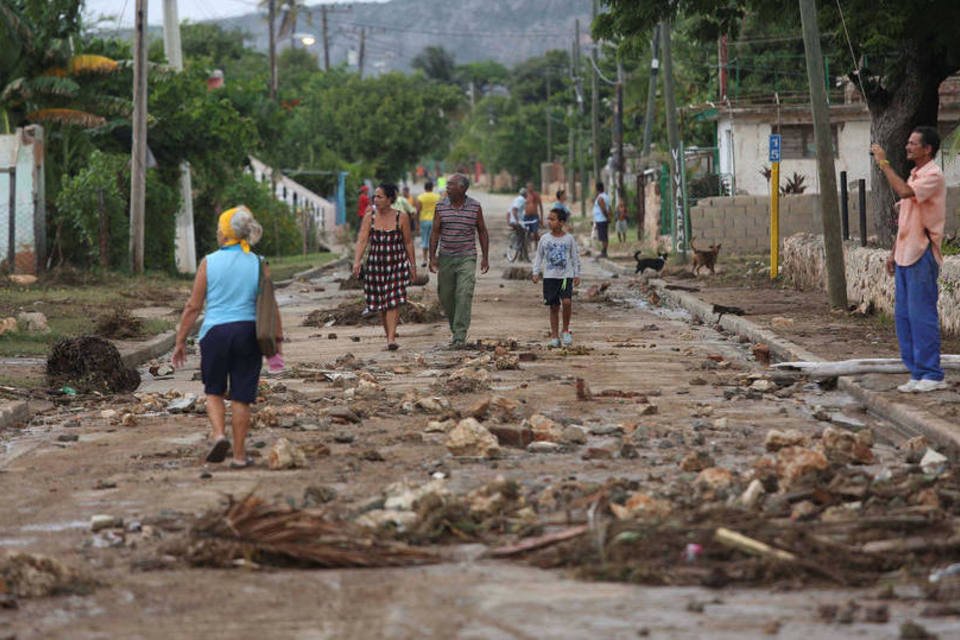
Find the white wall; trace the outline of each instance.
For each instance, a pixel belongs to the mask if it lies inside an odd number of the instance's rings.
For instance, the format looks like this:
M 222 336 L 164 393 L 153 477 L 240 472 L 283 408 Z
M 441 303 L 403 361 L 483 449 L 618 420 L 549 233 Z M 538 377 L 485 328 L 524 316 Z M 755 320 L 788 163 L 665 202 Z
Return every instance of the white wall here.
M 718 120 L 717 124 L 720 153 L 720 173 L 734 173 L 738 193 L 753 195 L 769 195 L 769 185 L 760 172 L 761 168 L 770 166 L 768 159 L 769 136 L 773 131 L 773 124 L 733 119 L 727 116 Z M 870 137 L 870 122 L 865 119 L 838 123 L 838 157 L 834 159 L 838 186 L 840 171 L 846 171 L 851 188 L 859 178 L 867 179 L 867 189 L 872 190 L 870 166 L 873 158 L 869 155 Z M 781 185 L 795 172 L 805 176 L 806 193 L 820 193 L 819 177 L 815 158 L 782 160 L 780 166 Z M 953 154 L 948 157 L 939 153 L 937 159 L 944 171 L 948 186 L 960 185 L 960 156 Z

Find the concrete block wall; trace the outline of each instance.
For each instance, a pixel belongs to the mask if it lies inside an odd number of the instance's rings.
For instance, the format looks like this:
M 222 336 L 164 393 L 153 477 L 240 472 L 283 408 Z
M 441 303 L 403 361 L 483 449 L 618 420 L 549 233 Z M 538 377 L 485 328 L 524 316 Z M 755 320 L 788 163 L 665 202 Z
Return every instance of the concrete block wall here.
M 702 199 L 690 211 L 693 241 L 697 246 L 721 242 L 725 251 L 732 253 L 769 253 L 769 197 L 739 195 L 730 197 L 715 197 Z M 794 194 L 781 197 L 779 224 L 782 252 L 784 247 L 783 238 L 800 233 L 819 234 L 823 232 L 818 210 L 819 194 Z M 947 195 L 947 214 L 946 235 L 956 233 L 960 227 L 960 187 L 949 187 Z M 849 195 L 849 217 L 850 239 L 860 238 L 859 221 L 859 196 L 855 189 Z M 873 208 L 869 192 L 867 198 L 867 236 L 873 236 L 875 227 Z
M 848 303 L 858 305 L 864 302 L 872 302 L 876 309 L 892 317 L 894 306 L 894 289 L 893 278 L 885 273 L 885 263 L 890 250 L 865 247 L 860 247 L 858 242 L 845 242 L 844 248 Z M 781 255 L 782 272 L 797 288 L 805 290 L 826 290 L 825 256 L 823 246 L 822 235 L 801 233 L 785 238 Z M 940 294 L 938 304 L 941 327 L 945 334 L 960 335 L 960 256 L 947 256 L 944 260 L 939 279 Z

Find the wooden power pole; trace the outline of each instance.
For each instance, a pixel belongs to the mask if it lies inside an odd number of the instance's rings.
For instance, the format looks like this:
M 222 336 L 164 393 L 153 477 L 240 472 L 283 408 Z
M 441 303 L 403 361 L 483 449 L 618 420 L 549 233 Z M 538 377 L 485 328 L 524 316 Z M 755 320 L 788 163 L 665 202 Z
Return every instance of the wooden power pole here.
M 275 26 L 276 14 L 276 0 L 268 0 L 268 38 L 270 77 L 269 94 L 270 100 L 276 100 L 278 93 L 278 82 L 276 40 Z
M 834 152 L 824 74 L 824 70 L 815 0 L 799 0 L 804 46 L 816 145 L 820 196 L 818 200 L 823 233 L 827 276 L 828 294 L 831 306 L 836 309 L 847 309 L 846 283 L 834 157 Z
M 591 53 L 592 64 L 591 89 L 591 116 L 592 150 L 594 181 L 600 180 L 600 161 L 599 134 L 599 83 L 598 60 L 598 42 L 594 42 Z M 592 11 L 592 16 L 595 21 L 597 12 L 597 0 L 593 0 Z
M 130 263 L 132 272 L 139 274 L 144 270 L 145 199 L 146 179 L 147 53 L 146 39 L 147 0 L 136 0 L 134 55 L 131 178 L 130 215 Z
M 675 98 L 671 46 L 671 23 L 661 23 L 659 28 L 661 41 L 663 64 L 663 78 L 665 113 L 668 132 L 668 142 L 671 154 L 671 201 L 673 213 L 673 245 L 672 250 L 678 253 L 682 263 L 686 263 L 689 239 L 687 235 L 688 228 L 683 189 L 684 185 L 685 161 L 679 131 Z
M 328 26 L 328 8 L 325 4 L 321 6 L 322 28 L 323 49 L 324 55 L 324 68 L 325 72 L 329 72 L 330 68 L 329 45 Z
M 361 79 L 363 76 L 365 52 L 365 44 L 366 32 L 365 28 L 361 27 L 360 32 L 359 46 L 358 63 L 358 74 Z

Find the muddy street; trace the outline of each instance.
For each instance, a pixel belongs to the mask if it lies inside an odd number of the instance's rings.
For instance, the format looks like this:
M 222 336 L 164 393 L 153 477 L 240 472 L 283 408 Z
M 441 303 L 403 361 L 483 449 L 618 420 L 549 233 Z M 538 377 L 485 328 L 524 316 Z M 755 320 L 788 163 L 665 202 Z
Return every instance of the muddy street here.
M 250 440 L 257 464 L 243 471 L 202 463 L 209 435 L 195 350 L 182 371 L 142 365 L 137 392 L 59 403 L 21 427 L 0 431 L 0 547 L 9 553 L 49 555 L 73 570 L 48 597 L 14 597 L 7 575 L 8 608 L 0 609 L 0 637 L 31 638 L 745 638 L 899 638 L 908 620 L 943 638 L 960 636 L 957 612 L 933 611 L 938 596 L 925 590 L 930 567 L 948 564 L 955 548 L 910 551 L 893 545 L 881 562 L 863 550 L 866 544 L 952 531 L 960 496 L 945 463 L 923 464 L 926 446 L 904 438 L 845 393 L 791 374 L 777 374 L 757 361 L 753 344 L 655 303 L 639 278 L 616 276 L 586 255 L 584 281 L 573 301 L 573 347 L 547 350 L 548 320 L 538 284 L 505 277 L 505 213 L 512 196 L 480 194 L 492 238 L 490 273 L 478 277 L 469 350 L 451 351 L 445 320 L 400 324 L 398 351 L 387 351 L 381 326 L 317 313 L 357 302 L 362 292 L 337 284 L 349 275 L 346 263 L 278 290 L 286 334 L 284 372 L 265 374 Z M 252 535 L 200 562 L 196 517 L 224 509 L 225 498 L 252 495 L 280 508 L 322 510 L 346 530 L 338 549 L 369 549 L 373 542 L 406 545 L 431 555 L 429 563 L 377 568 L 307 568 L 295 553 L 273 563 Z M 795 559 L 778 561 L 715 540 L 719 526 L 791 548 Z M 436 277 L 410 292 L 425 311 L 436 302 Z M 540 539 L 530 552 L 493 552 Z M 543 539 L 553 533 L 570 536 L 559 543 Z

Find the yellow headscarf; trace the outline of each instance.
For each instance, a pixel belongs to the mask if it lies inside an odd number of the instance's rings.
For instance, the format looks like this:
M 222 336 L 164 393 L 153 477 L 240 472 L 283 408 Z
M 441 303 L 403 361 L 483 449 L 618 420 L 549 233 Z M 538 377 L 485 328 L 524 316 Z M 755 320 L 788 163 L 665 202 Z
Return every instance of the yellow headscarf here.
M 239 244 L 245 253 L 250 253 L 250 244 L 244 239 L 238 239 L 235 232 L 230 223 L 233 216 L 240 211 L 249 211 L 245 206 L 241 205 L 227 210 L 221 213 L 218 222 L 218 229 L 225 239 L 223 247 Z

